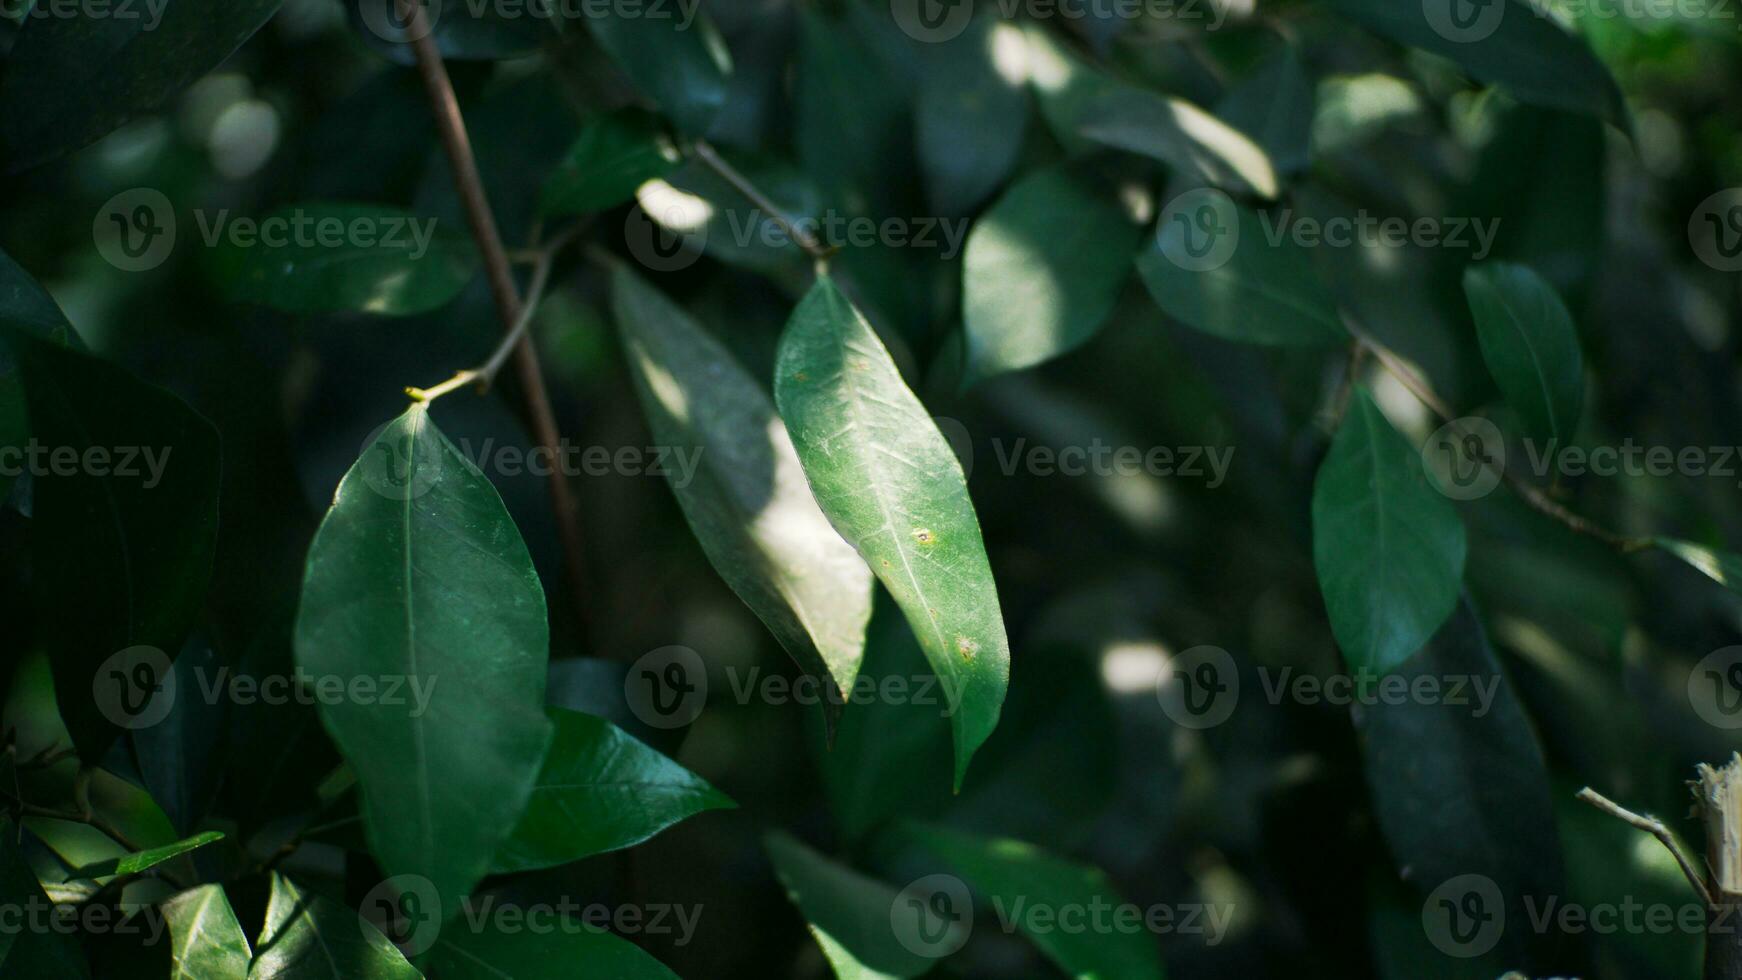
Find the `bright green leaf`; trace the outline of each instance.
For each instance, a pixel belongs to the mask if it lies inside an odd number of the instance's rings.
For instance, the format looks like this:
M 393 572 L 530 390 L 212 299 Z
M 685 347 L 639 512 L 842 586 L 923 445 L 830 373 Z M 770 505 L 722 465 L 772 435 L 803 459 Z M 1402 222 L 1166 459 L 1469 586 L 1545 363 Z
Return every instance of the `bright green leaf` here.
M 1510 405 L 1518 413 L 1529 435 L 1558 449 L 1569 445 L 1575 433 L 1584 401 L 1583 357 L 1573 319 L 1553 287 L 1528 267 L 1495 261 L 1465 269 L 1464 288 L 1474 320 L 1484 360 Z
M 775 832 L 764 837 L 764 847 L 790 900 L 799 908 L 839 980 L 889 980 L 919 976 L 930 969 L 934 960 L 917 954 L 902 946 L 890 926 L 891 912 L 901 895 L 898 889 L 823 856 L 785 833 Z
M 249 980 L 421 980 L 421 974 L 407 962 L 397 947 L 354 911 L 301 888 L 276 871 L 271 877 L 271 887 L 264 926 L 255 944 L 256 954 L 248 976 Z
M 1074 930 L 1058 928 L 1060 911 L 1068 906 L 1086 917 L 1093 909 L 1116 909 L 1127 904 L 1101 869 L 1066 861 L 1022 841 L 977 836 L 935 826 L 908 824 L 897 832 L 898 838 L 917 843 L 980 894 L 995 904 L 1001 922 L 1009 922 L 1067 974 L 1082 980 L 1160 980 L 1163 974 L 1155 937 L 1148 932 L 1111 929 Z
M 389 315 L 414 315 L 444 306 L 468 284 L 478 267 L 477 253 L 465 231 L 396 208 L 356 204 L 311 204 L 280 209 L 260 219 L 260 234 L 238 244 L 233 231 L 220 230 L 222 244 L 213 252 L 212 269 L 219 286 L 233 302 L 259 303 L 294 314 L 355 311 Z
M 320 717 L 359 781 L 365 828 L 373 853 L 389 875 L 416 874 L 430 879 L 449 914 L 488 870 L 495 853 L 525 808 L 551 735 L 542 708 L 549 640 L 543 591 L 519 533 L 492 485 L 437 429 L 421 403 L 387 425 L 345 477 L 309 551 L 295 638 L 297 665 L 314 677 L 396 686 L 397 698 L 345 698 L 319 703 Z
M 1466 551 L 1465 529 L 1450 501 L 1431 486 L 1418 451 L 1395 430 L 1364 388 L 1355 388 L 1347 413 L 1315 480 L 1312 505 L 1314 563 L 1334 634 L 1351 669 L 1386 675 L 1421 648 L 1453 611 L 1459 594 Z
M 871 611 L 872 576 L 857 552 L 837 534 L 814 500 L 786 428 L 764 388 L 736 363 L 728 351 L 680 308 L 620 264 L 612 267 L 614 310 L 644 410 L 657 443 L 693 453 L 694 473 L 667 473 L 688 523 L 714 567 L 806 672 L 837 691 L 851 691 L 862 660 L 865 626 Z M 840 712 L 834 700 L 824 706 L 831 722 Z
M 207 831 L 173 843 L 140 851 L 78 868 L 73 874 L 77 877 L 93 879 L 121 875 L 135 874 L 224 838 L 223 832 Z
M 952 721 L 956 750 L 955 782 L 958 788 L 973 754 L 995 727 L 1008 683 L 1009 645 L 979 525 L 959 462 L 921 403 L 904 382 L 884 346 L 870 326 L 827 276 L 822 276 L 793 313 L 777 354 L 775 396 L 816 500 L 839 532 L 859 551 L 902 608 L 955 710 Z
M 632 199 L 636 189 L 648 180 L 668 175 L 681 161 L 676 148 L 662 130 L 656 118 L 640 110 L 626 109 L 589 118 L 559 166 L 543 184 L 539 208 L 545 216 L 579 215 L 610 208 Z
M 1129 274 L 1130 260 L 1142 233 L 1110 188 L 1067 169 L 1057 168 L 1033 172 L 1012 187 L 976 223 L 968 239 L 963 270 L 963 312 L 970 380 L 1039 364 L 1079 346 L 1094 334 L 1109 315 Z
M 172 964 L 169 980 L 246 980 L 253 952 L 221 884 L 208 884 L 184 892 L 162 905 L 162 912 L 171 936 Z
M 1732 591 L 1742 594 L 1742 555 L 1710 548 L 1685 541 L 1661 537 L 1653 540 L 1658 547 L 1670 553 Z
M 105 16 L 92 9 L 73 16 L 29 16 L 0 77 L 0 156 L 6 169 L 14 171 L 42 163 L 87 145 L 135 117 L 163 108 L 175 94 L 221 63 L 274 14 L 281 0 L 178 0 L 160 5 L 161 19 L 137 8 L 132 16 Z
M 503 873 L 540 869 L 639 844 L 680 821 L 705 811 L 735 807 L 731 799 L 685 768 L 602 719 L 586 714 L 553 707 L 546 709 L 554 725 L 554 735 L 525 812 L 495 858 L 494 872 Z

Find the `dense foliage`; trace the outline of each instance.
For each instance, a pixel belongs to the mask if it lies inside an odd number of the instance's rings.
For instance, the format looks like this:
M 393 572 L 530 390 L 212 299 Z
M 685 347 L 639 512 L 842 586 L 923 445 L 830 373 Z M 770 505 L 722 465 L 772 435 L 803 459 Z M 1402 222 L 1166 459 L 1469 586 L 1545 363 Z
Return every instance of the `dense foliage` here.
M 1685 783 L 1742 744 L 1742 302 L 1742 13 L 1725 0 L 802 0 L 19 0 L 0 15 L 0 602 L 5 750 L 0 795 L 0 978 L 231 978 L 1220 977 L 1718 977 L 1728 879 Z

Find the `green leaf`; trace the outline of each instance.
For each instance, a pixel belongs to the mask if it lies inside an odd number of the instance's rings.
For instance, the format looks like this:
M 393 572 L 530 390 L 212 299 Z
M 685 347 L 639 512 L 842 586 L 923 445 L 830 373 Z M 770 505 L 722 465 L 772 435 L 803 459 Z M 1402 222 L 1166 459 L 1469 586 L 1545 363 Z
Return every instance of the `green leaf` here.
M 471 280 L 479 262 L 470 238 L 462 231 L 399 209 L 374 205 L 325 203 L 285 207 L 259 219 L 260 234 L 238 243 L 236 226 L 217 230 L 222 242 L 212 255 L 212 270 L 220 288 L 233 302 L 260 303 L 290 313 L 365 312 L 386 315 L 414 315 L 447 305 Z
M 608 5 L 584 5 L 583 10 L 591 35 L 639 89 L 686 133 L 697 137 L 706 134 L 714 115 L 726 103 L 731 62 L 723 40 L 707 15 L 693 7 L 694 22 L 673 17 L 635 16 L 635 12 Z
M 678 980 L 677 975 L 631 942 L 583 923 L 567 922 L 546 932 L 528 929 L 508 933 L 492 928 L 461 928 L 461 920 L 443 931 L 430 952 L 431 975 L 442 980 L 570 980 L 582 976 L 613 980 Z
M 1028 98 L 1020 79 L 1007 78 L 999 59 L 1009 57 L 998 49 L 1012 38 L 1020 43 L 1021 35 L 987 11 L 971 19 L 960 36 L 927 47 L 924 83 L 916 98 L 914 126 L 918 161 L 926 182 L 927 199 L 941 215 L 969 214 L 1004 181 L 1016 163 L 1028 120 Z
M 178 0 L 160 5 L 161 21 L 139 8 L 135 17 L 101 16 L 93 9 L 75 16 L 29 16 L 0 77 L 0 104 L 7 106 L 0 118 L 0 157 L 11 171 L 34 166 L 83 147 L 134 118 L 165 106 L 174 95 L 222 62 L 273 15 L 281 0 Z
M 1485 362 L 1507 400 L 1520 417 L 1529 435 L 1559 448 L 1567 446 L 1574 437 L 1584 400 L 1583 356 L 1573 319 L 1553 287 L 1527 266 L 1494 262 L 1467 268 L 1463 280 Z
M 173 395 L 94 357 L 0 323 L 0 344 L 9 348 L 23 375 L 30 436 L 54 453 L 71 452 L 74 466 L 35 477 L 32 535 L 36 605 L 42 616 L 38 639 L 54 670 L 57 704 L 82 757 L 99 760 L 124 720 L 100 709 L 92 693 L 117 679 L 99 675 L 106 661 L 121 651 L 140 646 L 178 652 L 203 603 L 215 546 L 219 481 L 219 437 L 213 426 Z
M 39 980 L 52 977 L 56 980 L 78 980 L 91 976 L 87 958 L 73 936 L 59 929 L 23 928 L 0 929 L 0 980 Z M 50 901 L 19 845 L 22 830 L 8 817 L 0 819 L 0 906 L 17 910 L 48 909 Z
M 58 306 L 44 289 L 4 251 L 0 249 L 0 321 L 48 339 L 77 343 L 77 338 Z M 30 435 L 25 393 L 22 378 L 15 362 L 4 344 L 0 344 L 0 449 L 26 446 Z M 0 472 L 0 503 L 4 503 L 10 491 L 14 477 Z
M 993 578 L 961 465 L 921 403 L 904 382 L 880 339 L 828 276 L 822 276 L 794 311 L 777 353 L 775 396 L 816 500 L 840 534 L 853 544 L 899 603 L 950 700 L 956 753 L 955 784 L 958 789 L 973 754 L 995 727 L 1008 684 L 1009 647 Z
M 92 879 L 121 875 L 135 874 L 180 856 L 205 845 L 224 838 L 223 832 L 207 831 L 169 844 L 144 850 L 80 867 L 73 874 L 77 877 Z
M 183 648 L 170 667 L 174 675 L 168 708 L 160 722 L 132 731 L 133 751 L 144 787 L 162 810 L 177 834 L 189 835 L 215 799 L 222 779 L 223 755 L 226 749 L 228 702 L 223 698 L 177 695 L 186 692 L 196 692 L 208 678 L 225 676 L 226 666 L 209 645 L 196 637 Z M 260 759 L 249 758 L 248 765 L 260 765 Z M 148 703 L 146 710 L 158 715 Z M 162 690 L 153 697 L 166 697 Z
M 671 469 L 667 474 L 687 521 L 713 566 L 807 673 L 838 691 L 850 691 L 859 672 L 872 594 L 872 575 L 851 545 L 840 538 L 813 499 L 791 439 L 764 388 L 737 364 L 728 351 L 682 310 L 619 263 L 611 268 L 614 310 L 643 408 L 657 443 L 692 452 L 695 470 L 687 480 Z M 839 714 L 838 698 L 824 703 L 831 723 Z
M 1277 172 L 1265 151 L 1248 137 L 1216 116 L 1187 101 L 1128 86 L 1118 85 L 1085 99 L 1076 111 L 1075 130 L 1091 141 L 1146 156 L 1166 164 L 1182 176 L 1236 192 L 1274 199 L 1278 192 Z
M 1388 0 L 1331 0 L 1330 6 L 1374 32 L 1405 45 L 1417 47 L 1455 61 L 1479 82 L 1498 84 L 1522 102 L 1597 117 L 1627 128 L 1627 111 L 1616 82 L 1583 39 L 1569 32 L 1526 0 L 1501 0 L 1473 7 L 1477 16 L 1467 24 L 1453 18 L 1458 0 L 1431 0 L 1426 4 L 1399 3 Z
M 1127 905 L 1105 873 L 1098 868 L 1063 860 L 1023 841 L 982 837 L 930 825 L 908 824 L 896 832 L 896 838 L 913 842 L 929 852 L 980 894 L 994 902 L 1000 920 L 1025 933 L 1038 949 L 1068 974 L 1081 980 L 1161 980 L 1163 973 L 1154 937 L 1147 932 L 1110 929 L 1075 930 L 1058 928 L 1058 922 L 1048 916 L 1068 906 L 1084 910 L 1085 915 L 1098 908 L 1117 908 Z
M 315 677 L 396 686 L 397 697 L 341 698 L 319 703 L 320 718 L 359 780 L 366 836 L 388 875 L 415 874 L 431 879 L 449 915 L 489 869 L 494 855 L 525 808 L 552 732 L 542 710 L 549 639 L 544 595 L 524 543 L 491 483 L 438 431 L 421 402 L 388 425 L 345 476 L 310 548 L 295 634 L 297 666 Z
M 915 977 L 925 973 L 934 965 L 933 959 L 915 954 L 900 944 L 890 925 L 891 911 L 901 897 L 897 888 L 862 874 L 820 854 L 785 833 L 776 831 L 765 836 L 763 843 L 789 899 L 803 913 L 807 925 L 840 980 L 880 980 Z
M 735 808 L 735 803 L 698 776 L 604 720 L 591 715 L 553 707 L 547 709 L 555 734 L 523 816 L 496 856 L 494 872 L 505 873 L 553 867 L 597 854 L 631 847 L 692 816 L 709 810 Z
M 1181 195 L 1162 213 L 1154 245 L 1138 254 L 1137 269 L 1150 294 L 1164 312 L 1188 326 L 1228 340 L 1272 346 L 1312 346 L 1344 343 L 1348 338 L 1333 297 L 1318 276 L 1305 249 L 1286 234 L 1272 242 L 1274 232 L 1258 214 L 1213 191 L 1199 190 Z
M 248 976 L 252 954 L 246 937 L 221 884 L 208 884 L 184 892 L 162 905 L 162 912 L 171 935 L 172 966 L 169 980 L 244 980 Z
M 1315 481 L 1312 508 L 1314 562 L 1333 632 L 1351 669 L 1384 675 L 1394 670 L 1425 643 L 1453 612 L 1460 589 L 1467 544 L 1463 524 L 1447 498 L 1431 487 L 1419 454 L 1390 424 L 1366 390 L 1358 387 Z
M 1670 553 L 1732 591 L 1742 595 L 1742 555 L 1710 548 L 1681 540 L 1660 537 L 1653 540 L 1656 546 Z
M 1427 893 L 1449 879 L 1468 874 L 1482 874 L 1499 885 L 1510 914 L 1508 933 L 1514 941 L 1532 934 L 1524 915 L 1526 895 L 1539 904 L 1563 893 L 1560 839 L 1556 830 L 1547 767 L 1529 720 L 1501 670 L 1475 611 L 1465 601 L 1424 649 L 1397 667 L 1398 690 L 1441 692 L 1439 698 L 1380 699 L 1358 705 L 1354 714 L 1374 810 L 1399 874 Z
M 677 150 L 660 126 L 657 118 L 637 109 L 625 109 L 589 118 L 563 160 L 543 185 L 538 209 L 546 216 L 580 215 L 613 207 L 633 198 L 636 189 L 647 180 L 662 177 L 673 171 L 681 161 Z
M 248 976 L 250 980 L 421 980 L 421 975 L 390 941 L 354 911 L 311 892 L 305 892 L 286 877 L 273 872 L 264 926 L 256 944 L 256 953 Z
M 1216 114 L 1229 125 L 1251 137 L 1265 153 L 1279 177 L 1307 171 L 1311 162 L 1311 139 L 1315 91 L 1303 67 L 1297 46 L 1290 44 L 1277 56 L 1232 87 L 1216 108 Z
M 967 376 L 972 381 L 1038 364 L 1078 347 L 1097 332 L 1112 309 L 1129 274 L 1130 261 L 1142 234 L 1109 187 L 1062 167 L 1034 172 L 1017 183 L 975 224 L 967 242 L 963 271 L 963 314 L 968 354 Z

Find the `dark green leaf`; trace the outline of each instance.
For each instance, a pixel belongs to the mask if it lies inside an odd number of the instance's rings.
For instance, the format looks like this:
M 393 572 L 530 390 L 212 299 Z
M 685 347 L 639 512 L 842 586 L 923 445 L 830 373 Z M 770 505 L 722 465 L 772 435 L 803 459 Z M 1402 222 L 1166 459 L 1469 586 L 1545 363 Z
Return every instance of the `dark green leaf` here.
M 927 199 L 944 215 L 967 214 L 1004 182 L 1016 162 L 1026 128 L 1028 99 L 1020 78 L 1009 78 L 1011 59 L 1021 61 L 1021 33 L 987 12 L 972 18 L 961 34 L 946 42 L 928 46 L 924 82 L 914 110 L 918 161 L 927 182 Z
M 389 875 L 416 874 L 430 879 L 450 915 L 483 874 L 525 807 L 545 754 L 551 728 L 542 711 L 549 634 L 543 592 L 524 543 L 492 485 L 431 423 L 426 406 L 417 404 L 385 428 L 346 475 L 310 548 L 295 636 L 297 666 L 317 678 L 339 678 L 350 684 L 395 685 L 396 697 L 348 697 L 320 702 L 321 719 L 359 779 L 365 828 L 373 852 Z
M 145 786 L 179 835 L 190 835 L 218 792 L 226 744 L 227 702 L 221 698 L 208 698 L 201 693 L 201 683 L 225 675 L 228 666 L 221 663 L 210 645 L 195 637 L 172 662 L 173 681 L 153 697 L 168 697 L 171 704 L 159 723 L 133 730 L 132 738 L 139 769 Z M 158 714 L 148 703 L 146 711 L 154 717 Z M 258 765 L 258 759 L 250 759 L 248 765 Z
M 538 210 L 548 216 L 578 215 L 613 207 L 633 198 L 635 190 L 647 180 L 665 176 L 678 166 L 679 154 L 654 117 L 633 108 L 593 117 L 587 121 L 559 167 L 544 183 Z
M 1465 7 L 1457 0 L 1429 0 L 1421 4 L 1376 0 L 1333 0 L 1329 5 L 1375 33 L 1456 61 L 1479 82 L 1499 84 L 1522 102 L 1599 117 L 1626 128 L 1628 114 L 1615 81 L 1584 40 L 1571 33 L 1527 0 L 1503 0 Z M 1473 18 L 1457 17 L 1464 10 L 1475 13 Z
M 210 843 L 223 839 L 223 832 L 207 831 L 170 844 L 147 849 L 115 858 L 80 867 L 74 872 L 74 876 L 91 879 L 134 874 L 175 858 Z
M 1577 331 L 1567 309 L 1551 285 L 1526 266 L 1495 262 L 1467 268 L 1464 277 L 1464 288 L 1476 326 L 1483 357 L 1507 401 L 1519 415 L 1530 437 L 1550 443 L 1553 451 L 1568 445 L 1575 435 L 1584 399 L 1584 364 Z
M 1229 340 L 1275 346 L 1310 346 L 1336 344 L 1349 340 L 1331 294 L 1318 277 L 1305 249 L 1262 217 L 1213 190 L 1197 190 L 1180 195 L 1162 212 L 1154 245 L 1139 253 L 1136 266 L 1152 297 L 1164 312 L 1189 326 Z
M 246 937 L 221 885 L 208 884 L 182 893 L 161 906 L 171 937 L 173 963 L 169 980 L 244 980 L 248 976 L 252 954 Z
M 806 923 L 840 980 L 876 980 L 915 977 L 930 970 L 934 960 L 914 953 L 901 945 L 890 925 L 891 911 L 900 897 L 899 889 L 831 860 L 784 833 L 774 832 L 764 837 L 764 847 L 789 898 L 804 915 Z
M 1312 504 L 1314 563 L 1333 631 L 1351 669 L 1384 675 L 1396 669 L 1433 635 L 1455 609 L 1466 553 L 1465 528 L 1449 500 L 1430 485 L 1419 453 L 1394 429 L 1364 388 L 1357 387 L 1350 398 L 1347 414 L 1315 479 Z
M 421 980 L 421 976 L 387 938 L 352 910 L 299 887 L 276 871 L 271 877 L 271 890 L 263 929 L 255 944 L 256 953 L 248 976 L 250 980 Z
M 908 824 L 898 832 L 898 838 L 918 844 L 997 906 L 1000 922 L 1009 921 L 1070 976 L 1092 980 L 1118 978 L 1122 980 L 1162 980 L 1162 969 L 1154 939 L 1148 932 L 1111 929 L 1063 929 L 1054 917 L 1066 906 L 1082 910 L 1117 908 L 1127 904 L 1101 869 L 1065 861 L 1023 841 L 975 836 L 935 826 Z
M 292 313 L 357 311 L 387 315 L 413 315 L 446 305 L 472 279 L 478 264 L 477 253 L 465 231 L 396 208 L 347 204 L 314 204 L 281 209 L 260 219 L 260 234 L 237 242 L 234 230 L 218 229 L 221 245 L 213 252 L 212 265 L 218 284 L 232 301 L 259 303 Z
M 22 928 L 0 929 L 0 980 L 81 980 L 91 975 L 87 959 L 72 936 L 60 929 Z M 19 845 L 22 830 L 10 818 L 0 819 L 0 906 L 21 911 L 49 908 L 49 899 Z
M 705 134 L 714 116 L 726 101 L 731 64 L 727 49 L 710 19 L 696 7 L 688 8 L 695 20 L 647 16 L 611 5 L 588 5 L 584 7 L 587 25 L 596 41 L 643 93 L 685 132 L 696 137 Z
M 496 856 L 494 872 L 505 873 L 551 867 L 641 843 L 680 821 L 709 810 L 732 808 L 736 804 L 699 777 L 600 718 L 558 708 L 548 708 L 555 734 L 523 816 Z
M 0 324 L 0 343 L 8 346 L 23 375 L 31 436 L 52 453 L 71 452 L 74 466 L 34 478 L 33 546 L 37 605 L 53 628 L 42 630 L 39 640 L 50 656 L 62 718 L 84 758 L 98 760 L 125 720 L 99 708 L 92 695 L 135 680 L 99 674 L 112 655 L 137 646 L 179 652 L 204 599 L 215 545 L 219 480 L 218 435 L 211 425 L 171 393 L 142 382 L 120 368 L 51 341 Z M 138 720 L 132 702 L 149 691 L 135 687 L 128 696 L 103 701 Z
M 0 103 L 8 107 L 0 117 L 0 155 L 9 171 L 34 166 L 80 148 L 142 114 L 158 110 L 185 87 L 221 63 L 277 11 L 281 0 L 179 0 L 160 5 L 161 21 L 138 7 L 130 17 L 101 15 L 93 8 L 73 16 L 30 16 L 0 78 Z
M 683 512 L 713 566 L 806 672 L 837 691 L 850 691 L 859 670 L 872 594 L 872 575 L 853 548 L 835 532 L 813 498 L 791 440 L 764 388 L 739 366 L 727 350 L 687 314 L 620 264 L 612 269 L 613 306 L 643 407 L 657 443 L 694 453 L 694 473 L 667 472 Z M 838 703 L 827 712 L 837 717 Z
M 430 32 L 445 60 L 499 60 L 535 53 L 541 41 L 558 37 L 556 16 L 564 8 L 529 1 L 523 5 L 477 3 L 472 0 L 454 0 L 450 2 L 426 4 L 427 15 L 433 19 Z M 347 12 L 354 28 L 369 46 L 398 63 L 408 65 L 416 64 L 415 52 L 397 10 L 398 0 L 346 0 Z
M 1458 875 L 1481 874 L 1496 882 L 1505 898 L 1514 950 L 1526 948 L 1531 929 L 1525 916 L 1525 895 L 1539 905 L 1562 893 L 1561 845 L 1556 829 L 1546 765 L 1530 723 L 1493 654 L 1481 623 L 1466 601 L 1423 650 L 1396 668 L 1396 689 L 1413 692 L 1404 699 L 1377 697 L 1354 712 L 1376 816 L 1400 875 L 1425 894 Z
M 901 606 L 956 711 L 951 715 L 956 749 L 955 782 L 958 788 L 973 754 L 995 727 L 1008 683 L 1009 646 L 992 575 L 961 465 L 921 403 L 908 388 L 873 329 L 826 275 L 822 276 L 793 313 L 777 355 L 775 396 L 816 500 L 839 532 L 854 545 Z
M 1278 191 L 1277 175 L 1267 154 L 1252 139 L 1205 110 L 1182 99 L 1121 85 L 1087 98 L 1076 109 L 1075 123 L 1078 134 L 1092 141 L 1147 156 L 1168 165 L 1181 175 L 1238 193 L 1274 198 Z
M 1099 329 L 1112 309 L 1129 274 L 1131 258 L 1142 232 L 1110 189 L 1065 168 L 1033 172 L 1017 183 L 979 219 L 968 239 L 963 270 L 963 318 L 967 341 L 969 381 L 1042 363 L 1081 345 Z
M 431 975 L 442 980 L 573 980 L 582 976 L 613 980 L 678 980 L 678 976 L 631 942 L 586 924 L 569 922 L 546 932 L 523 929 L 510 933 L 491 928 L 472 930 L 462 920 L 443 930 L 430 954 Z
M 1216 107 L 1216 114 L 1228 124 L 1251 137 L 1262 148 L 1279 177 L 1307 171 L 1311 161 L 1311 137 L 1314 112 L 1315 90 L 1302 65 L 1298 49 L 1292 43 L 1264 66 L 1233 87 Z

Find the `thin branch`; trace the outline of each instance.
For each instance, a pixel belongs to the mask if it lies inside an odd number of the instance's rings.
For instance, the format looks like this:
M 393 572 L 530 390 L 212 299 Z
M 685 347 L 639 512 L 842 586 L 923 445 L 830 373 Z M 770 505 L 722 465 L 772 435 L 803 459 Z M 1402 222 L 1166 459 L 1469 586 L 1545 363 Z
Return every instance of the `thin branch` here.
M 692 154 L 712 169 L 759 208 L 768 214 L 802 250 L 823 268 L 829 259 L 839 249 L 821 243 L 807 231 L 795 225 L 781 209 L 746 177 L 721 157 L 706 140 L 696 140 L 691 147 Z
M 1620 806 L 1588 786 L 1576 793 L 1576 798 L 1628 824 L 1657 838 L 1674 857 L 1685 877 L 1708 907 L 1714 903 L 1713 895 L 1704 877 L 1696 872 L 1691 862 L 1678 845 L 1669 829 L 1658 819 L 1637 814 Z
M 475 384 L 479 394 L 487 392 L 509 356 L 518 346 L 535 316 L 545 293 L 556 254 L 575 236 L 578 227 L 566 232 L 538 251 L 534 271 L 529 284 L 527 297 L 515 322 L 486 361 L 475 368 L 461 370 L 448 380 L 428 389 L 411 387 L 405 390 L 416 401 L 428 402 L 468 384 Z
M 1537 488 L 1485 458 L 1478 458 L 1478 463 L 1495 474 L 1531 508 L 1557 521 L 1576 533 L 1596 539 L 1624 553 L 1630 553 L 1655 546 L 1654 539 L 1625 536 L 1603 527 L 1568 509 Z M 1463 426 L 1460 417 L 1397 355 L 1357 326 L 1348 322 L 1348 328 L 1360 344 L 1373 354 L 1377 361 L 1419 400 L 1444 422 L 1453 425 L 1461 437 L 1472 435 Z
M 485 194 L 454 91 L 422 5 L 415 0 L 398 0 L 400 15 L 407 24 L 424 87 L 438 125 L 442 143 L 467 220 L 484 261 L 486 275 L 504 332 L 513 333 L 521 317 L 522 307 L 507 254 Z M 577 507 L 562 467 L 552 466 L 549 479 L 551 504 L 563 550 L 573 609 L 583 636 L 589 632 L 589 604 Z M 560 458 L 560 436 L 535 347 L 523 332 L 516 346 L 517 376 L 533 436 L 541 448 L 553 458 Z

